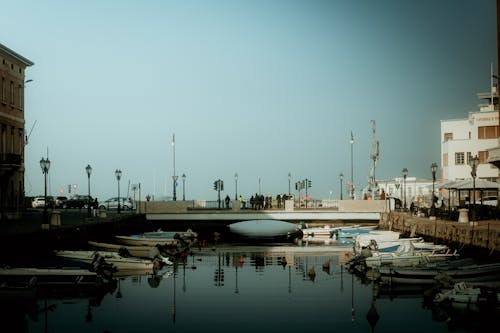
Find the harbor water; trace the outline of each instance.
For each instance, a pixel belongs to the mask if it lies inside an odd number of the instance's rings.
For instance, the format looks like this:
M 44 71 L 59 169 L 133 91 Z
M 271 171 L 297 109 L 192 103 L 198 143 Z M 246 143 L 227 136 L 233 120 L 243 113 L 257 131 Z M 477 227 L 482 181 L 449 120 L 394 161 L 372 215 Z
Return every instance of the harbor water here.
M 155 276 L 148 274 L 134 274 L 117 277 L 111 288 L 95 290 L 73 290 L 69 293 L 51 292 L 37 296 L 33 301 L 17 302 L 2 306 L 2 325 L 9 328 L 7 332 L 74 332 L 115 332 L 306 332 L 310 331 L 359 332 L 473 332 L 497 325 L 495 316 L 488 313 L 439 307 L 425 300 L 421 290 L 389 290 L 377 287 L 371 282 L 350 273 L 346 268 L 346 252 L 337 247 L 336 251 L 316 251 L 298 246 L 275 244 L 271 247 L 251 247 L 238 245 L 194 250 L 185 260 L 164 268 Z

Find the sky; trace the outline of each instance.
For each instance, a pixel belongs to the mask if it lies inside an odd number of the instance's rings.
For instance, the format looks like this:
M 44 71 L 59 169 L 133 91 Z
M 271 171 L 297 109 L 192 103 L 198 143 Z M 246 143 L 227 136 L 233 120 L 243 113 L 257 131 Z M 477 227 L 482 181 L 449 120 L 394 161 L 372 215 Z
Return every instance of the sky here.
M 310 178 L 312 186 L 309 191 L 313 198 L 338 198 L 340 194 L 340 172 L 344 174 L 343 188 L 352 175 L 357 190 L 366 186 L 371 166 L 372 119 L 376 125 L 375 139 L 379 141 L 380 154 L 375 173 L 377 179 L 401 178 L 401 170 L 406 167 L 410 177 L 431 178 L 430 165 L 434 162 L 440 163 L 440 120 L 466 118 L 469 112 L 478 110 L 477 93 L 490 91 L 490 64 L 497 73 L 496 2 L 492 0 L 329 0 L 254 0 L 250 1 L 196 0 L 19 0 L 1 1 L 0 42 L 35 63 L 26 72 L 25 104 L 25 124 L 29 139 L 25 149 L 25 189 L 27 197 L 43 194 L 44 180 L 38 161 L 48 155 L 51 162 L 48 187 L 50 195 L 68 195 L 68 185 L 76 185 L 71 193 L 88 194 L 86 164 L 92 165 L 91 195 L 101 200 L 117 195 L 116 169 L 121 169 L 120 193 L 132 195 L 129 184 L 141 184 L 141 198 L 149 194 L 159 201 L 172 196 L 174 167 L 176 175 L 186 174 L 185 199 L 217 199 L 212 183 L 219 178 L 225 182 L 222 196 L 234 197 L 236 188 L 234 174 L 238 173 L 237 194 L 247 198 L 260 190 L 264 194 L 287 193 L 290 173 L 292 192 L 296 181 Z M 182 200 L 183 186 L 179 177 L 177 200 Z M 350 131 L 354 134 L 351 165 Z

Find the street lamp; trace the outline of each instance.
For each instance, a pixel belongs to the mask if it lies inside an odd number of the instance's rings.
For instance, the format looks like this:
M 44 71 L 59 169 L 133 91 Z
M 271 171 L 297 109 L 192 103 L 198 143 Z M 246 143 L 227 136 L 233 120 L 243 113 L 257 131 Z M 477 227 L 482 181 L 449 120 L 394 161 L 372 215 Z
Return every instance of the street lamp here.
M 473 195 L 472 193 L 473 199 L 473 203 L 471 217 L 472 221 L 475 221 L 475 204 L 476 200 L 475 195 L 475 181 L 477 174 L 477 168 L 479 164 L 479 159 L 476 154 L 476 156 L 475 156 L 471 158 L 469 163 L 471 167 L 471 175 L 473 179 Z
M 431 196 L 432 200 L 430 212 L 430 216 L 432 217 L 435 216 L 435 188 L 436 172 L 438 167 L 436 163 L 435 162 L 431 164 L 431 170 L 433 179 L 432 194 Z
M 92 171 L 92 167 L 88 164 L 85 169 L 88 177 L 88 203 L 87 208 L 88 212 L 87 213 L 89 219 L 91 216 L 91 208 L 90 185 L 90 176 Z
M 403 197 L 404 203 L 403 208 L 405 212 L 407 208 L 406 197 L 406 179 L 408 174 L 408 170 L 407 168 L 403 168 L 402 172 L 403 176 Z
M 234 174 L 235 186 L 235 200 L 238 200 L 238 173 L 236 173 Z
M 44 224 L 48 224 L 47 202 L 47 175 L 50 168 L 50 163 L 51 163 L 47 156 L 46 160 L 42 157 L 41 161 L 40 159 L 40 164 L 42 171 L 44 175 L 44 203 L 43 220 Z
M 351 133 L 351 137 L 350 141 L 351 151 L 351 199 L 354 200 L 354 193 L 355 187 L 354 189 L 353 171 L 353 150 L 354 138 L 352 130 Z
M 291 182 L 291 174 L 289 171 L 288 176 L 288 195 L 290 198 L 291 192 L 291 186 L 290 188 L 291 184 L 290 186 Z
M 344 176 L 342 172 L 340 174 L 340 200 L 343 200 L 343 184 L 342 186 L 343 178 Z
M 183 187 L 183 201 L 185 201 L 185 187 L 186 175 L 183 173 L 181 177 L 182 177 Z
M 173 183 L 173 201 L 176 201 L 177 197 L 176 196 L 176 189 L 178 176 L 176 175 L 175 168 L 175 134 L 173 134 L 172 141 L 171 143 L 173 148 L 173 173 L 172 177 Z
M 120 181 L 122 173 L 123 172 L 119 169 L 116 169 L 115 171 L 115 175 L 117 180 L 118 188 L 118 205 L 117 212 L 120 213 Z

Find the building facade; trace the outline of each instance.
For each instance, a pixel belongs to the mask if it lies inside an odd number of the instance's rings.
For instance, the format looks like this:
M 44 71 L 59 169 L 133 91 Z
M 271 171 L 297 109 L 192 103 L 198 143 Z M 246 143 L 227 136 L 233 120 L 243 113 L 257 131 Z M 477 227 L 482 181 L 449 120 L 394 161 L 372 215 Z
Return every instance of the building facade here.
M 24 206 L 24 156 L 25 134 L 24 96 L 25 74 L 26 68 L 33 65 L 34 63 L 5 46 L 0 43 L 0 164 L 0 220 L 15 219 L 19 218 Z
M 477 178 L 498 182 L 498 168 L 494 165 L 489 163 L 491 149 L 498 145 L 499 127 L 498 98 L 498 91 L 496 85 L 492 84 L 490 92 L 477 94 L 482 103 L 478 105 L 479 110 L 474 112 L 470 112 L 467 118 L 460 119 L 444 120 L 441 121 L 441 177 L 443 181 L 451 181 L 467 179 L 471 179 L 471 167 L 469 163 L 472 157 L 477 156 L 479 159 L 479 164 L 477 170 Z
M 419 178 L 409 176 L 405 179 L 402 177 L 398 177 L 393 179 L 383 180 L 377 180 L 378 186 L 380 191 L 384 190 L 386 197 L 392 197 L 399 198 L 402 202 L 402 206 L 406 201 L 406 208 L 409 208 L 412 202 L 417 203 L 420 198 L 430 203 L 432 195 L 432 180 L 426 179 L 417 179 Z M 439 197 L 438 184 L 435 182 L 435 195 Z

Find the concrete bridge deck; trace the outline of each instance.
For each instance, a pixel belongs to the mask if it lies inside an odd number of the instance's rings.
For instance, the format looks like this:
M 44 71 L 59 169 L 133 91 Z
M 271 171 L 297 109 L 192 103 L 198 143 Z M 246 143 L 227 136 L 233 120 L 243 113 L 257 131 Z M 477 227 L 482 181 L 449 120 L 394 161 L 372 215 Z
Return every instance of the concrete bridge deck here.
M 340 220 L 344 221 L 353 220 L 379 221 L 382 213 L 388 212 L 388 207 L 387 202 L 383 201 L 351 200 L 339 201 L 337 207 L 331 208 L 299 208 L 293 207 L 292 203 L 282 208 L 277 208 L 257 210 L 251 209 L 240 209 L 238 200 L 233 202 L 232 208 L 224 209 L 205 208 L 195 207 L 193 201 L 141 202 L 137 209 L 137 213 L 144 214 L 147 220 L 152 220 L 199 221 L 203 220 L 208 221 L 236 221 L 262 219 L 269 219 L 282 220 L 294 222 L 303 221 L 333 221 Z

